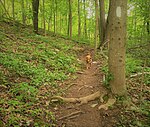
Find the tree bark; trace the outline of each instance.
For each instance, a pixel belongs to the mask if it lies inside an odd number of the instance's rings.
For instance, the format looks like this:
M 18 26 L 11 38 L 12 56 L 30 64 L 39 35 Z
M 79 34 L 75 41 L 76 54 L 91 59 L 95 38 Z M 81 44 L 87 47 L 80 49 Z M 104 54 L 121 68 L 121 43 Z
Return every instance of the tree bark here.
M 126 89 L 125 70 L 125 51 L 126 33 L 126 28 L 127 10 L 127 0 L 110 0 L 110 7 L 108 19 L 109 35 L 109 40 L 110 38 L 109 45 L 109 52 L 108 54 L 109 58 L 108 60 L 110 77 L 111 79 L 110 81 L 111 89 L 114 94 L 123 95 L 126 93 Z
M 32 0 L 32 4 L 33 14 L 33 21 L 34 31 L 37 35 L 38 33 L 38 14 L 39 4 L 39 0 Z
M 99 0 L 100 12 L 100 47 L 101 47 L 105 40 L 106 24 L 105 21 L 105 5 L 104 0 Z

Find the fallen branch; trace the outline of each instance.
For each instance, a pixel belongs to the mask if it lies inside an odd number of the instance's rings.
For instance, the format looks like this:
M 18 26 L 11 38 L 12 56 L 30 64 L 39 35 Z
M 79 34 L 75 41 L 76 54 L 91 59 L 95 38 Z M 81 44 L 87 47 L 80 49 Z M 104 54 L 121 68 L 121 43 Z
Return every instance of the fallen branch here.
M 131 75 L 130 74 L 130 78 L 139 76 L 145 74 L 150 74 L 150 72 L 141 72 L 143 73 L 138 73 Z
M 75 118 L 75 116 L 80 114 L 84 112 L 81 111 L 78 111 L 74 112 L 65 116 L 59 118 L 58 120 L 60 120 L 68 118 Z

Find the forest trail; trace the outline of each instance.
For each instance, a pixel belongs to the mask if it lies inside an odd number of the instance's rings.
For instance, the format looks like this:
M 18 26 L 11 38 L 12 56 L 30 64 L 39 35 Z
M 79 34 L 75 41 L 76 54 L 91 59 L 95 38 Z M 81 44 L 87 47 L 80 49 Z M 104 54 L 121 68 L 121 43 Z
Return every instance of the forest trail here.
M 57 122 L 59 127 L 102 127 L 102 117 L 99 110 L 98 111 L 98 106 L 102 103 L 98 100 L 100 99 L 98 99 L 93 101 L 86 103 L 88 104 L 83 104 L 81 105 L 77 103 L 78 104 L 69 103 L 65 103 L 62 105 L 60 105 L 56 108 L 55 113 Z M 71 82 L 70 84 L 73 84 L 67 92 L 66 90 L 66 94 L 65 97 L 83 97 L 91 94 L 97 91 L 103 91 L 105 90 L 103 86 L 102 85 L 102 73 L 100 72 L 100 68 L 101 64 L 100 61 L 93 61 L 92 66 L 90 69 L 86 69 L 84 66 L 84 69 L 82 73 L 77 73 L 77 79 Z M 86 50 L 80 57 L 79 59 L 85 64 L 85 62 Z

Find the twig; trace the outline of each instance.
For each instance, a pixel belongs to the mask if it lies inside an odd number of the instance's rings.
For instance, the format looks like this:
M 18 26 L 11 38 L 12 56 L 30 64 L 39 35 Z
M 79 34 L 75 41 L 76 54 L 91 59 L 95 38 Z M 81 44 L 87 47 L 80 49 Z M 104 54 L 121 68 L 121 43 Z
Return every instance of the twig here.
M 111 41 L 109 40 L 110 39 L 106 40 L 100 48 L 101 53 L 108 61 L 108 57 L 104 54 L 103 49 L 103 48 L 107 43 L 107 42 Z
M 58 120 L 67 119 L 67 118 L 71 118 L 76 115 L 83 113 L 82 111 L 77 111 L 75 112 L 74 112 L 65 116 L 59 118 Z

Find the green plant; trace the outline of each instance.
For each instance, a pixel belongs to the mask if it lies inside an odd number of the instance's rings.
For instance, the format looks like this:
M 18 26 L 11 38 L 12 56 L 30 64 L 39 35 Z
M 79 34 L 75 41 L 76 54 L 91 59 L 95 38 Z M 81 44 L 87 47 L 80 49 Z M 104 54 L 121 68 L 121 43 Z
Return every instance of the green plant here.
M 134 58 L 129 57 L 127 58 L 126 59 L 126 74 L 129 75 L 129 74 L 134 73 L 141 71 L 141 61 L 139 60 L 134 59 Z
M 108 67 L 106 66 L 102 68 L 102 72 L 103 71 L 105 75 L 105 79 L 104 79 L 103 83 L 106 88 L 110 89 L 110 81 L 113 80 L 113 75 L 108 71 Z
M 35 98 L 38 91 L 37 88 L 34 87 L 29 85 L 28 83 L 22 83 L 18 84 L 14 84 L 16 85 L 11 89 L 12 94 L 13 92 L 14 97 L 16 97 L 19 101 L 28 102 L 32 101 L 36 101 Z M 14 104 L 18 101 L 13 101 L 16 102 L 11 104 Z

